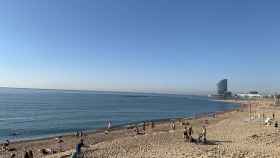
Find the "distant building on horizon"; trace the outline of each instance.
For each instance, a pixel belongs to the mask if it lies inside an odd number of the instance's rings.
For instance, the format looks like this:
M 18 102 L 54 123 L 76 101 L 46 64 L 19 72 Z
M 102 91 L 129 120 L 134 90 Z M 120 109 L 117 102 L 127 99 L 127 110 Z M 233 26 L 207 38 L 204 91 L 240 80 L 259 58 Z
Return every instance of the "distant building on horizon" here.
M 260 94 L 256 91 L 251 91 L 248 93 L 238 93 L 235 95 L 239 98 L 246 99 L 252 99 L 263 98 L 263 95 Z
M 227 83 L 227 79 L 223 79 L 217 83 L 217 94 L 220 95 L 225 95 L 226 94 L 228 90 Z
M 224 99 L 226 98 L 230 98 L 232 97 L 232 93 L 228 91 L 228 79 L 224 79 L 220 80 L 217 84 L 217 93 L 215 94 L 209 95 L 212 97 Z

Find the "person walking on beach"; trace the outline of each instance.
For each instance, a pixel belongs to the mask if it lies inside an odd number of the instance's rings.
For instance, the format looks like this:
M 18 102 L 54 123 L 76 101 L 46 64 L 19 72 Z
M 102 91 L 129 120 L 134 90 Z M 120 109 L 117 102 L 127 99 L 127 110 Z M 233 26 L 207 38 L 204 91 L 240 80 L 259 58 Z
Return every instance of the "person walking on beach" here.
M 143 130 L 145 133 L 146 127 L 146 122 L 144 120 L 143 125 Z
M 107 130 L 109 130 L 110 129 L 112 124 L 110 120 L 108 120 L 107 123 Z

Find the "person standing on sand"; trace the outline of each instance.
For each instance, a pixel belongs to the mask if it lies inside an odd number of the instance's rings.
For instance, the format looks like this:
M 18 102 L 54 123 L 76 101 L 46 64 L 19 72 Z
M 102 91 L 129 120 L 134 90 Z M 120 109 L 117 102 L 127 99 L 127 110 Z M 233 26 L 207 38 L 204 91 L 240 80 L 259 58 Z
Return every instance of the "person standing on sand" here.
M 206 130 L 206 126 L 204 125 L 203 124 L 202 131 L 203 143 L 206 143 L 207 139 L 206 140 L 206 135 L 207 131 Z
M 84 141 L 82 138 L 78 144 L 76 144 L 76 151 L 72 154 L 72 158 L 80 158 L 82 154 L 81 151 L 82 147 L 88 147 L 90 146 L 86 146 L 84 143 Z
M 26 151 L 24 155 L 24 158 L 29 158 L 29 155 L 27 151 Z
M 111 127 L 111 121 L 109 120 L 107 120 L 105 133 L 106 135 L 109 134 L 109 131 Z
M 33 154 L 32 150 L 29 150 L 28 153 L 29 158 L 33 158 Z
M 187 141 L 188 141 L 189 138 L 188 133 L 187 127 L 185 125 L 184 130 L 184 134 L 183 132 L 184 136 L 184 140 Z
M 79 136 L 82 137 L 83 137 L 83 131 L 80 131 L 80 132 Z
M 146 127 L 146 122 L 144 120 L 143 125 L 143 130 L 145 133 Z
M 193 132 L 192 126 L 191 125 L 188 129 L 189 142 L 192 142 L 193 140 L 192 136 Z
M 176 122 L 172 121 L 170 127 L 171 125 L 171 129 L 174 130 L 175 130 L 175 123 Z
M 111 123 L 112 124 L 110 120 L 108 120 L 107 123 L 107 129 L 108 131 L 111 127 Z

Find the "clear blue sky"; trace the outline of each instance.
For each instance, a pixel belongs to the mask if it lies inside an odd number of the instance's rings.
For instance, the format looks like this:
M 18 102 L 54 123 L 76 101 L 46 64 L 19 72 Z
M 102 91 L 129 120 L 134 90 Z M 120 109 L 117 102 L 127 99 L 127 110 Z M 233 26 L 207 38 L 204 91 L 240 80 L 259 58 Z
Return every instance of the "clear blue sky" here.
M 280 90 L 280 76 L 279 72 L 280 62 L 280 2 L 275 0 L 268 1 L 258 0 L 140 0 L 33 0 L 26 1 L 18 0 L 0 1 L 0 86 L 43 88 L 108 90 L 171 92 L 195 92 L 214 91 L 216 83 L 223 78 L 229 78 L 229 88 L 234 91 L 258 90 L 275 92 Z

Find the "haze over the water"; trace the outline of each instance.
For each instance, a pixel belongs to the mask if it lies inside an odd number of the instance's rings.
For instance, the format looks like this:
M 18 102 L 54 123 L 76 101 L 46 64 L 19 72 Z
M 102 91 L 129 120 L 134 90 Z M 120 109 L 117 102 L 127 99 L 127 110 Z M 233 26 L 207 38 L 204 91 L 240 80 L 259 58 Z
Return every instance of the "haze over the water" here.
M 90 0 L 79 1 L 73 0 L 48 0 L 42 1 L 32 0 L 28 1 L 16 0 L 0 1 L 0 73 L 1 77 L 0 87 L 16 87 L 68 89 L 107 90 L 188 93 L 214 91 L 216 82 L 223 78 L 229 78 L 229 90 L 236 91 L 258 90 L 264 92 L 274 92 L 280 90 L 279 60 L 280 56 L 280 20 L 280 2 L 275 0 L 270 1 L 252 0 L 219 0 L 203 1 L 199 0 L 183 1 L 159 0 L 155 1 L 147 0 L 124 0 L 120 1 L 112 0 L 104 0 L 100 1 Z

